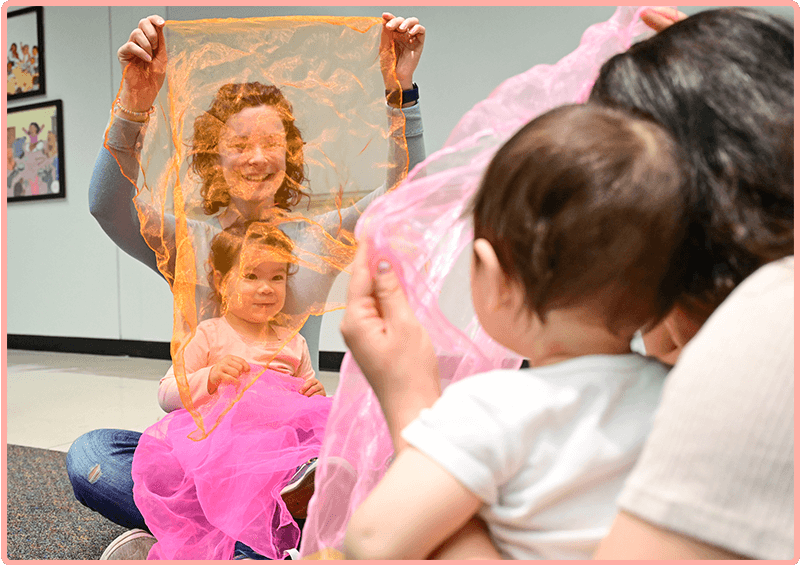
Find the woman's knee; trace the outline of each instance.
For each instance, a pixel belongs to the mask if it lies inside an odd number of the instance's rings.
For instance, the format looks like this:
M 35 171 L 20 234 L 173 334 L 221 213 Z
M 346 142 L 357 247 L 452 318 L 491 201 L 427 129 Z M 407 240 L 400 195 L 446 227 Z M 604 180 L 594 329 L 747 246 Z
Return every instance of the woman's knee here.
M 66 459 L 66 469 L 76 495 L 80 498 L 78 489 L 96 483 L 104 473 L 116 474 L 120 471 L 129 476 L 134 451 L 141 433 L 131 431 L 107 429 L 91 430 L 77 438 L 68 451 Z

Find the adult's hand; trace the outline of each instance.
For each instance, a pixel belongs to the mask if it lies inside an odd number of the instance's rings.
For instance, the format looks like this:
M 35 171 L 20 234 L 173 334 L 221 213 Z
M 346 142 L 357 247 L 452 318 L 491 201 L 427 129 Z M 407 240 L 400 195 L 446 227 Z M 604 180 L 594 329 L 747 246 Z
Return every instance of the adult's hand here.
M 430 337 L 413 312 L 390 262 L 380 259 L 374 278 L 370 271 L 366 243 L 362 241 L 353 263 L 346 310 L 340 328 L 346 344 L 374 391 L 382 407 L 396 450 L 404 444 L 399 436 L 400 431 L 418 415 L 419 411 L 432 405 L 441 393 L 435 352 Z
M 645 10 L 641 13 L 641 20 L 651 28 L 658 32 L 663 30 L 677 22 L 687 18 L 687 15 L 673 8 L 665 7 L 658 7 Z
M 165 79 L 167 55 L 163 31 L 165 20 L 156 14 L 140 20 L 138 27 L 132 31 L 127 42 L 119 48 L 117 54 L 123 73 L 123 81 L 119 96 L 121 105 L 126 109 L 135 112 L 146 112 L 151 108 Z
M 424 46 L 426 29 L 419 22 L 418 18 L 414 17 L 407 18 L 397 17 L 388 12 L 382 14 L 384 24 L 381 39 L 381 54 L 390 53 L 388 49 L 393 49 L 396 62 L 395 66 L 396 76 L 402 90 L 410 90 L 413 86 L 413 74 L 419 62 Z M 385 85 L 387 90 L 395 90 L 396 86 L 391 71 L 391 66 L 387 64 L 382 64 L 382 71 Z

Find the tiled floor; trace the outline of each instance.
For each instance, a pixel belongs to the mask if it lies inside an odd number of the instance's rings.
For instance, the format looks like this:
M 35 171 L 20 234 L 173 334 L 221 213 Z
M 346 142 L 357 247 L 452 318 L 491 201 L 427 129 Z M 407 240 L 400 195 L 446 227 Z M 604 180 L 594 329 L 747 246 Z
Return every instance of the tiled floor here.
M 74 440 L 83 433 L 98 428 L 118 428 L 142 431 L 164 415 L 157 401 L 158 382 L 170 366 L 170 362 L 139 358 L 9 350 L 7 354 L 7 387 L 6 391 L 7 413 L 7 443 L 63 451 L 67 451 Z M 321 372 L 319 378 L 330 397 L 338 384 L 338 372 Z

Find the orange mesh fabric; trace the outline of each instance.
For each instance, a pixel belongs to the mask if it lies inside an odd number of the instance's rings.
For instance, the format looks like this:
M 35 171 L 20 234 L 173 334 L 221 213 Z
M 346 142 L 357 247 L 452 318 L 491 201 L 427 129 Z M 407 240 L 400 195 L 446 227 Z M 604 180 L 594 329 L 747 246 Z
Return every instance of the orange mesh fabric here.
M 400 183 L 407 171 L 408 154 L 403 135 L 405 122 L 400 111 L 387 116 L 381 65 L 394 68 L 393 50 L 380 48 L 381 18 L 288 17 L 168 22 L 164 29 L 168 58 L 166 82 L 161 90 L 143 140 L 135 201 L 146 243 L 156 252 L 159 267 L 173 288 L 174 300 L 173 361 L 182 401 L 199 427 L 196 438 L 206 437 L 228 410 L 210 415 L 191 402 L 182 355 L 200 320 L 224 314 L 225 300 L 215 299 L 208 264 L 211 240 L 223 229 L 247 228 L 249 221 L 258 220 L 281 230 L 291 242 L 292 253 L 273 247 L 272 251 L 291 263 L 285 307 L 277 320 L 294 335 L 309 316 L 344 306 L 344 291 L 328 296 L 334 281 L 350 262 L 356 245 L 352 233 L 360 214 L 371 200 Z M 266 164 L 257 169 L 248 164 L 255 153 Z

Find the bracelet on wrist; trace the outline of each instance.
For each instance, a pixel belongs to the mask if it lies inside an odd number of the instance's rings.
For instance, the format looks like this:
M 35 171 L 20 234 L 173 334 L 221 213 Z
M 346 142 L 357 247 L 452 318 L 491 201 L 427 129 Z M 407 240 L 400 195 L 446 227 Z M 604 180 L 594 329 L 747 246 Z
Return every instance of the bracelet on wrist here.
M 146 111 L 142 112 L 130 110 L 124 107 L 121 102 L 119 98 L 117 98 L 114 103 L 113 109 L 118 110 L 122 113 L 133 118 L 144 121 L 148 121 L 150 116 L 156 111 L 153 105 Z

